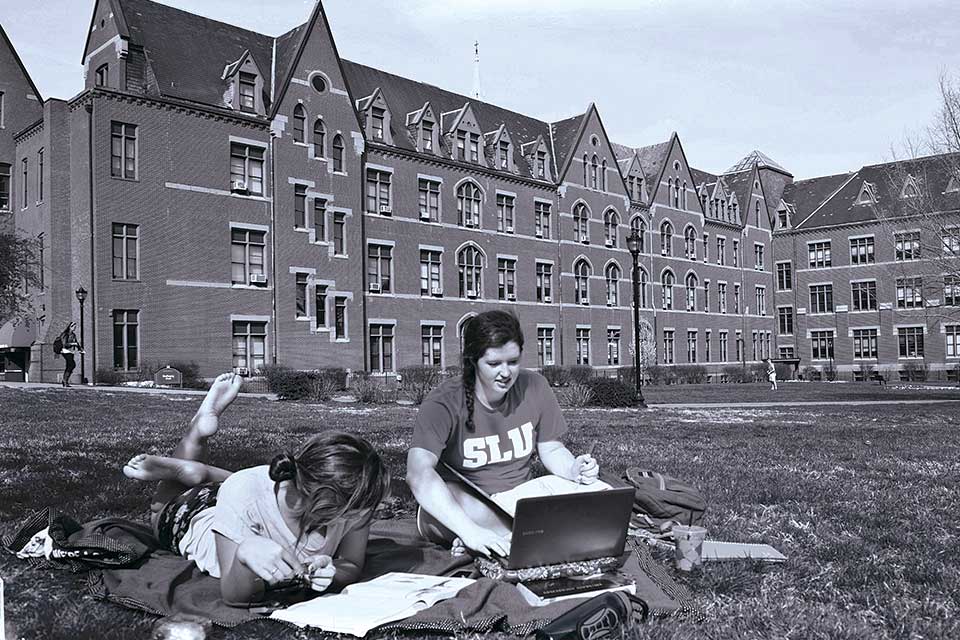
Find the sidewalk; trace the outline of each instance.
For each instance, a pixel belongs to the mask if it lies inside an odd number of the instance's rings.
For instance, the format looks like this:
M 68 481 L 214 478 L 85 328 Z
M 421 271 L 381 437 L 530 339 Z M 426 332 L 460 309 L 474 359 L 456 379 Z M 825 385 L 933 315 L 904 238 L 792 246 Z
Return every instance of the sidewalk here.
M 960 403 L 960 398 L 956 399 L 903 399 L 879 400 L 829 401 L 799 401 L 765 402 L 711 403 L 679 403 L 647 404 L 650 409 L 697 409 L 720 408 L 765 408 L 788 407 L 856 406 L 879 405 L 914 404 L 955 403 Z
M 134 393 L 161 395 L 183 395 L 204 396 L 207 392 L 203 390 L 171 388 L 116 386 L 97 386 L 77 384 L 73 384 L 68 388 L 64 388 L 58 383 L 32 383 L 10 382 L 0 382 L 0 388 L 10 388 L 31 391 L 45 389 L 68 391 L 76 390 L 80 391 Z M 277 400 L 276 394 L 268 393 L 240 393 L 240 397 L 254 398 L 270 400 Z

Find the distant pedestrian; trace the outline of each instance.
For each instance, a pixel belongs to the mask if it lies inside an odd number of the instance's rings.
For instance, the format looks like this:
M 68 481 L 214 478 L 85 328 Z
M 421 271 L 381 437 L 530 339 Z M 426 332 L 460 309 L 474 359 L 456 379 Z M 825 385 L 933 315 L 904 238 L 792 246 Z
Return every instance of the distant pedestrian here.
M 60 355 L 62 355 L 65 361 L 65 366 L 62 379 L 62 386 L 66 387 L 70 387 L 69 380 L 76 367 L 76 363 L 74 355 L 83 351 L 82 346 L 79 342 L 75 333 L 76 323 L 71 321 L 58 338 L 61 344 L 60 349 Z
M 769 358 L 765 358 L 763 362 L 765 363 L 766 367 L 766 371 L 767 377 L 771 385 L 771 391 L 777 391 L 778 389 L 776 369 L 775 366 Z

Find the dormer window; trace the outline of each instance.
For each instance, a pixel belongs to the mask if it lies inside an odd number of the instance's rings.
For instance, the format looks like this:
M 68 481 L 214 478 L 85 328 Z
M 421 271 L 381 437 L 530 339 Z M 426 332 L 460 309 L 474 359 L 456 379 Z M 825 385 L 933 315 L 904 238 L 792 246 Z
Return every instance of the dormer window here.
M 864 182 L 859 195 L 855 204 L 865 205 L 863 204 L 871 204 L 876 202 L 876 198 L 873 184 L 868 182 Z
M 256 76 L 253 74 L 242 72 L 239 75 L 239 99 L 240 109 L 242 112 L 255 113 L 256 109 L 255 95 L 256 85 Z
M 109 77 L 108 73 L 109 69 L 109 64 L 104 64 L 96 69 L 95 76 L 95 86 L 99 87 L 103 87 L 108 86 Z
M 479 163 L 479 141 L 480 137 L 479 134 L 472 133 L 469 135 L 470 145 L 470 161 L 475 163 Z
M 536 152 L 535 168 L 537 177 L 542 178 L 546 178 L 546 152 L 541 150 Z
M 901 193 L 901 197 L 906 199 L 909 198 L 915 198 L 920 196 L 920 194 L 916 179 L 912 175 L 908 175 L 905 182 Z
M 434 123 L 424 119 L 421 124 L 421 145 L 422 151 L 433 151 Z
M 785 229 L 789 228 L 789 213 L 787 209 L 783 208 L 778 211 L 778 227 L 781 229 Z
M 465 161 L 466 159 L 466 145 L 467 133 L 463 131 L 457 131 L 457 154 L 456 158 Z
M 498 146 L 499 166 L 501 170 L 509 170 L 510 144 L 506 141 L 500 141 Z
M 384 122 L 385 110 L 374 106 L 371 110 L 371 131 L 373 139 L 380 141 L 384 141 Z

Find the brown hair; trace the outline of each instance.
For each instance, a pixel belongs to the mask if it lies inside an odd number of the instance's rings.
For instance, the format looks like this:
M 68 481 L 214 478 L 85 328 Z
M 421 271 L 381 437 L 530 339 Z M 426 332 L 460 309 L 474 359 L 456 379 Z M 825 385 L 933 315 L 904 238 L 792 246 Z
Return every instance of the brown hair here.
M 467 410 L 466 430 L 471 433 L 475 430 L 473 419 L 475 400 L 476 366 L 478 360 L 482 358 L 487 349 L 502 347 L 510 342 L 516 342 L 522 353 L 524 338 L 519 321 L 512 313 L 499 310 L 492 310 L 480 314 L 470 319 L 464 329 L 462 360 L 463 373 L 462 378 Z

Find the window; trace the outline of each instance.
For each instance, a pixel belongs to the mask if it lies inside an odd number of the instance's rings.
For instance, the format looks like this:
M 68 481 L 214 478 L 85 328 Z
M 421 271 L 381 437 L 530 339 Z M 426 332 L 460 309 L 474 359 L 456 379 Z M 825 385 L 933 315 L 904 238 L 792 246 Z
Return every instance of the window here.
M 7 163 L 0 163 L 0 211 L 7 211 L 11 210 L 11 165 Z
M 240 108 L 242 112 L 252 113 L 256 111 L 255 95 L 256 83 L 256 75 L 242 72 L 239 75 L 239 92 Z
M 924 327 L 897 327 L 899 347 L 899 358 L 922 358 L 924 355 Z
M 852 307 L 852 311 L 864 311 L 877 310 L 877 288 L 876 281 L 860 281 L 851 283 Z
M 697 363 L 697 352 L 698 332 L 694 330 L 687 330 L 687 363 Z
M 317 330 L 327 328 L 327 287 L 324 285 L 317 285 L 315 288 L 315 300 L 316 326 Z
M 420 178 L 418 182 L 419 204 L 420 219 L 431 222 L 440 222 L 440 193 L 441 183 L 436 181 Z
M 538 327 L 537 332 L 537 341 L 538 361 L 539 367 L 549 366 L 555 364 L 554 355 L 554 327 Z
M 308 275 L 305 273 L 295 273 L 295 318 L 308 318 L 307 297 Z
M 139 324 L 139 310 L 113 310 L 113 366 L 115 370 L 125 371 L 136 370 L 139 364 L 138 353 L 139 338 L 138 334 Z
M 590 365 L 590 329 L 578 327 L 575 334 L 576 342 L 576 364 L 581 365 Z
M 341 135 L 338 134 L 334 136 L 332 143 L 332 157 L 333 171 L 339 173 L 344 173 L 344 143 Z
M 618 229 L 620 222 L 619 215 L 614 211 L 607 211 L 604 216 L 605 242 L 605 246 L 614 248 L 618 247 Z
M 672 272 L 666 270 L 661 277 L 662 299 L 662 309 L 667 310 L 673 310 L 673 287 L 675 282 L 675 278 Z
M 427 120 L 422 120 L 421 125 L 421 150 L 425 152 L 429 152 L 433 150 L 433 144 L 434 122 Z
M 294 107 L 293 114 L 293 140 L 297 143 L 305 143 L 305 133 L 306 111 L 302 104 L 298 104 Z
M 421 325 L 421 364 L 425 366 L 443 367 L 443 325 Z
M 233 366 L 235 370 L 242 370 L 254 374 L 261 372 L 266 364 L 266 322 L 233 321 L 232 326 L 233 348 Z
M 264 148 L 235 143 L 231 143 L 231 191 L 241 191 L 256 195 L 263 195 Z
M 21 208 L 26 208 L 28 201 L 28 159 L 24 157 L 21 161 L 22 172 L 22 197 Z
M 111 122 L 111 176 L 127 179 L 137 179 L 137 126 L 118 122 Z
M 762 271 L 764 268 L 764 245 L 757 243 L 755 246 L 755 269 Z
M 945 325 L 946 355 L 949 358 L 956 358 L 960 357 L 960 325 L 954 324 L 952 325 Z
M 313 216 L 314 236 L 316 242 L 322 242 L 326 241 L 326 200 L 321 198 L 315 198 L 314 203 Z
M 334 336 L 336 340 L 348 340 L 347 327 L 347 297 L 337 296 L 334 299 Z
M 534 205 L 535 213 L 535 236 L 548 239 L 552 238 L 551 209 L 551 204 L 546 202 L 539 201 L 535 201 Z
M 831 241 L 808 242 L 808 264 L 810 268 L 824 268 L 832 266 L 831 249 Z
M 384 141 L 384 130 L 385 110 L 374 106 L 371 110 L 371 127 L 372 139 L 379 141 Z
M 585 243 L 589 243 L 589 212 L 584 204 L 578 203 L 574 208 L 573 212 L 574 234 L 574 241 Z
M 607 365 L 620 365 L 620 348 L 621 330 L 618 328 L 607 328 Z
M 546 178 L 546 152 L 542 151 L 537 151 L 535 161 L 535 171 L 536 177 L 541 178 Z
M 709 261 L 709 234 L 703 233 L 702 240 L 703 238 L 703 262 L 706 263 Z
M 470 153 L 470 161 L 475 163 L 479 163 L 479 134 L 470 133 L 469 138 L 470 145 L 469 149 Z
M 37 235 L 36 241 L 37 245 L 37 254 L 38 262 L 37 267 L 40 292 L 45 290 L 45 234 L 42 232 Z
M 795 359 L 795 351 L 793 346 L 780 346 L 779 349 L 779 357 L 782 359 Z
M 832 284 L 823 284 L 819 285 L 812 285 L 809 287 L 810 299 L 810 314 L 816 314 L 829 313 L 833 312 L 833 297 Z
M 734 284 L 734 310 L 733 310 L 735 314 L 740 314 L 741 306 L 741 284 Z
M 942 251 L 945 256 L 960 257 L 960 227 L 951 227 L 941 231 L 941 237 Z
M 265 242 L 265 231 L 232 228 L 231 233 L 232 284 L 246 285 L 250 284 L 265 285 L 266 281 L 264 266 Z
M 102 64 L 95 70 L 95 86 L 100 87 L 105 87 L 109 86 L 109 64 Z
M 327 82 L 324 76 L 319 73 L 315 73 L 310 79 L 310 84 L 314 90 L 318 93 L 323 93 L 327 88 Z
M 726 362 L 728 358 L 728 332 L 724 330 L 721 330 L 719 336 L 719 362 Z
M 458 224 L 464 227 L 475 228 L 480 226 L 481 204 L 481 192 L 478 186 L 471 182 L 465 182 L 457 188 L 457 198 Z
M 499 232 L 514 233 L 514 197 L 502 194 L 497 194 L 496 198 L 497 206 L 497 229 Z
M 387 172 L 368 168 L 366 179 L 366 211 L 372 213 L 378 213 L 386 215 L 392 215 L 391 200 L 391 174 Z
M 854 359 L 878 359 L 878 329 L 870 329 L 852 329 Z
M 751 360 L 754 361 L 758 360 L 758 332 L 753 330 L 752 335 L 752 355 Z M 762 336 L 760 336 L 761 342 L 761 352 L 762 350 Z
M 685 231 L 684 237 L 685 257 L 690 260 L 696 260 L 696 244 L 697 242 L 696 233 L 693 227 L 688 227 Z
M 664 364 L 673 364 L 675 361 L 675 341 L 674 337 L 675 333 L 674 330 L 663 330 L 663 360 Z
M 606 306 L 615 307 L 619 305 L 619 284 L 621 277 L 621 268 L 616 264 L 610 263 L 605 270 L 606 292 Z
M 345 214 L 342 212 L 334 212 L 333 217 L 333 237 L 334 255 L 346 255 L 345 238 Z
M 441 263 L 441 251 L 422 249 L 420 251 L 420 289 L 421 295 L 442 296 Z
M 482 296 L 482 254 L 475 246 L 466 246 L 457 255 L 459 283 L 459 297 L 478 298 Z
M 367 273 L 368 291 L 372 293 L 391 293 L 392 251 L 391 245 L 368 244 Z
M 711 339 L 712 331 L 708 329 L 705 330 L 704 353 L 704 362 L 711 362 Z
M 598 189 L 598 157 L 594 154 L 591 161 L 590 166 L 590 188 L 594 189 L 594 190 Z
M 718 283 L 718 299 L 717 308 L 719 313 L 725 314 L 727 311 L 727 287 L 726 283 Z
M 920 235 L 920 231 L 903 232 L 895 233 L 895 261 L 906 261 L 919 260 L 921 256 Z
M 954 275 L 948 275 L 944 277 L 944 306 L 955 307 L 960 306 L 960 276 Z
M 112 277 L 116 280 L 138 280 L 138 225 L 112 223 L 112 260 L 113 270 Z
M 691 312 L 697 310 L 696 302 L 698 282 L 696 275 L 691 273 L 686 276 L 685 283 L 685 290 L 686 310 Z
M 764 316 L 766 315 L 766 307 L 765 288 L 761 286 L 757 286 L 755 289 L 755 298 L 757 314 Z
M 868 237 L 852 238 L 849 240 L 850 246 L 850 262 L 854 265 L 875 263 L 875 246 L 874 237 Z
M 306 229 L 306 185 L 295 185 L 294 202 L 294 227 L 298 229 Z
M 44 197 L 44 150 L 40 149 L 37 154 L 38 158 L 37 185 L 37 202 L 39 203 L 43 201 Z
M 648 301 L 647 297 L 648 285 L 648 276 L 646 271 L 642 268 L 639 269 L 639 291 L 640 297 L 639 306 L 642 308 L 648 308 Z
M 779 262 L 777 265 L 777 289 L 780 291 L 788 291 L 792 289 L 792 263 L 788 262 Z
M 896 288 L 897 308 L 905 309 L 910 308 L 920 308 L 924 306 L 922 292 L 922 278 L 916 277 L 910 278 L 898 278 L 896 281 Z
M 793 308 L 790 306 L 782 306 L 778 308 L 778 335 L 793 335 L 794 329 Z
M 501 300 L 516 300 L 516 259 L 498 258 L 498 298 Z
M 782 209 L 778 211 L 778 229 L 787 229 L 789 226 L 789 215 L 787 209 Z
M 575 289 L 575 303 L 578 304 L 588 305 L 590 303 L 589 296 L 589 289 L 590 267 L 586 260 L 581 259 L 575 263 L 574 267 Z
M 719 237 L 717 239 L 717 265 L 725 265 L 725 238 Z
M 369 339 L 370 371 L 375 372 L 394 372 L 394 360 L 393 356 L 394 346 L 394 326 L 390 324 L 371 324 L 369 328 Z
M 732 267 L 739 267 L 740 259 L 740 245 L 739 241 L 734 239 L 732 242 Z
M 639 248 L 641 254 L 646 252 L 645 242 L 646 226 L 645 221 L 638 215 L 631 220 L 631 233 L 635 231 L 640 239 Z
M 832 360 L 834 357 L 834 330 L 815 330 L 810 332 L 811 338 L 811 357 L 815 360 Z
M 509 142 L 501 140 L 498 145 L 499 168 L 503 170 L 509 170 L 510 162 L 509 164 L 510 156 L 510 146 Z
M 325 158 L 325 137 L 326 133 L 325 126 L 322 120 L 318 118 L 315 122 L 313 132 L 314 158 Z
M 536 262 L 536 290 L 537 302 L 544 302 L 548 303 L 552 302 L 552 264 L 546 263 Z
M 661 224 L 660 230 L 661 242 L 661 256 L 672 256 L 672 231 L 673 233 L 672 225 L 666 221 Z
M 457 131 L 457 153 L 456 158 L 465 162 L 466 158 L 466 145 L 467 133 L 463 131 Z

